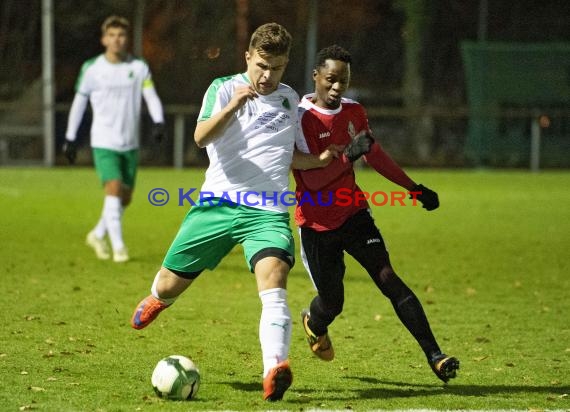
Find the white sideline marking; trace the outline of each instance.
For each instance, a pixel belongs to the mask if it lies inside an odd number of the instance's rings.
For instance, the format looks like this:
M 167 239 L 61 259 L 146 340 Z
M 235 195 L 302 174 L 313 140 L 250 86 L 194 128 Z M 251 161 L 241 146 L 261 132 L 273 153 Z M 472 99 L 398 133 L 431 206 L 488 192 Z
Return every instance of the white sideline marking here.
M 529 412 L 529 409 L 441 409 L 443 410 L 435 409 L 398 409 L 392 410 L 374 409 L 370 409 L 366 411 L 373 412 Z M 346 409 L 306 409 L 305 412 L 346 412 Z M 540 412 L 567 412 L 567 409 L 544 409 L 540 408 Z

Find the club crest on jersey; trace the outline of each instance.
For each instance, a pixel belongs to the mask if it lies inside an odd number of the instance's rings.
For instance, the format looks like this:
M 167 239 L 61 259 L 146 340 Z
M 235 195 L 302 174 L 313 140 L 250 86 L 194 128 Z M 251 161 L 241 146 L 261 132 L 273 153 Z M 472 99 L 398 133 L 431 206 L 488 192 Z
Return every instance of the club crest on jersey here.
M 356 135 L 356 131 L 354 126 L 352 122 L 350 121 L 349 120 L 348 127 L 348 133 L 352 140 Z
M 291 109 L 289 101 L 286 97 L 284 98 L 283 98 L 282 102 L 282 106 L 289 110 Z

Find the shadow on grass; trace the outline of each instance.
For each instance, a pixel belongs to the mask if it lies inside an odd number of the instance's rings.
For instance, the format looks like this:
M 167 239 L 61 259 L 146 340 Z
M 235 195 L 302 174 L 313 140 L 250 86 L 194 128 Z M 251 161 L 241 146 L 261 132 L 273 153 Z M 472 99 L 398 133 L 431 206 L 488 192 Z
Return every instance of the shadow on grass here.
M 232 387 L 233 389 L 241 391 L 250 392 L 258 392 L 263 390 L 261 381 L 258 381 L 254 382 L 248 382 L 250 383 L 242 382 L 219 382 L 222 384 L 226 384 Z
M 383 387 L 355 390 L 360 393 L 359 397 L 364 399 L 387 398 L 404 398 L 420 396 L 440 395 L 443 393 L 459 396 L 465 396 L 476 397 L 497 394 L 532 393 L 555 394 L 567 394 L 570 390 L 570 386 L 543 386 L 521 385 L 464 385 L 452 383 L 448 385 L 443 383 L 440 385 L 416 384 L 407 382 L 384 380 L 368 377 L 358 377 L 350 376 L 345 379 L 351 379 L 375 385 L 381 385 Z M 394 386 L 397 388 L 390 388 L 385 386 Z
M 327 400 L 345 400 L 349 398 L 374 399 L 407 398 L 447 394 L 469 397 L 481 397 L 496 394 L 534 393 L 551 394 L 566 394 L 570 392 L 570 386 L 492 385 L 458 385 L 453 383 L 449 385 L 443 384 L 416 384 L 412 383 L 377 379 L 370 377 L 359 377 L 349 376 L 344 379 L 358 380 L 363 383 L 381 386 L 372 388 L 357 388 L 350 390 L 351 395 L 346 397 L 341 396 L 331 397 L 330 392 L 339 392 L 332 389 L 322 388 L 327 394 Z M 219 382 L 222 384 L 226 384 L 239 391 L 252 392 L 262 392 L 261 382 L 255 382 Z M 309 397 L 315 400 L 315 395 L 323 392 L 322 390 L 308 389 L 296 387 L 291 389 L 302 396 Z M 288 399 L 289 402 L 306 402 L 306 400 L 298 399 Z

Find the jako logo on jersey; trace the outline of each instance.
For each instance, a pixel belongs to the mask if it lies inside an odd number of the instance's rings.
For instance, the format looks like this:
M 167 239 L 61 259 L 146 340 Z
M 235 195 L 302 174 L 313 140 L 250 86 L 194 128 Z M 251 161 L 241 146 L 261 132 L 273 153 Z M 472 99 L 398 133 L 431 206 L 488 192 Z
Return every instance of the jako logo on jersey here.
M 368 239 L 367 241 L 367 245 L 374 243 L 379 243 L 382 241 L 378 238 L 371 238 L 373 239 Z
M 319 133 L 319 139 L 321 139 L 325 138 L 330 137 L 331 133 L 330 131 L 326 131 L 328 132 L 323 132 Z

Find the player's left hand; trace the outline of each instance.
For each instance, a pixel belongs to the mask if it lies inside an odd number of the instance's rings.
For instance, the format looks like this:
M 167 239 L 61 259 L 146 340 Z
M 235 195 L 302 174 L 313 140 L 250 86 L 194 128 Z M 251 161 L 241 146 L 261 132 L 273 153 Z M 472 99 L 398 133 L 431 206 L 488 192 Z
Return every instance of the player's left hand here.
M 353 162 L 360 158 L 363 155 L 368 153 L 371 149 L 372 144 L 374 143 L 374 139 L 368 130 L 363 130 L 354 137 L 351 142 L 345 147 L 344 152 L 349 161 Z
M 166 135 L 166 128 L 164 123 L 154 123 L 152 126 L 151 132 L 151 136 L 154 141 L 159 144 L 165 139 Z
M 415 198 L 422 203 L 422 207 L 429 211 L 436 210 L 439 206 L 439 199 L 437 193 L 428 188 L 421 184 L 417 184 L 409 192 L 420 192 L 419 194 L 415 194 Z M 410 199 L 414 198 L 414 195 L 410 195 Z
M 63 146 L 63 152 L 70 164 L 74 164 L 77 156 L 77 145 L 75 141 L 67 140 L 66 138 L 66 141 Z

